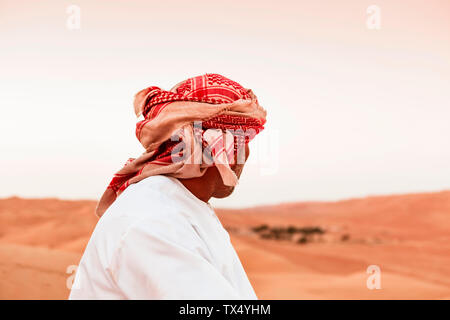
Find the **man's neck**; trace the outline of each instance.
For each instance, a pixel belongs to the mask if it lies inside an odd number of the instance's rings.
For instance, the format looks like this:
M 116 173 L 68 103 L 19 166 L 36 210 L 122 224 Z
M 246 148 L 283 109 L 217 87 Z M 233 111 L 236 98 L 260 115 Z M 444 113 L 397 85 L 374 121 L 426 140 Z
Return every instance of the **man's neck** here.
M 192 194 L 202 201 L 206 203 L 210 200 L 214 193 L 216 187 L 217 181 L 217 175 L 215 171 L 209 168 L 204 174 L 203 176 L 195 178 L 185 179 L 178 179 Z

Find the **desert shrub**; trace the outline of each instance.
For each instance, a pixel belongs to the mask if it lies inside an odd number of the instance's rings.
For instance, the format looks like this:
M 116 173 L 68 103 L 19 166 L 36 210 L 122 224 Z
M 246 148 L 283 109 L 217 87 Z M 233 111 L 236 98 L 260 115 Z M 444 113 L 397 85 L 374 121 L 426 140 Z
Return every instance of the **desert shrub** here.
M 302 227 L 298 228 L 292 225 L 285 227 L 271 227 L 267 224 L 263 224 L 258 226 L 251 228 L 252 231 L 258 233 L 261 238 L 264 239 L 281 240 L 296 241 L 297 243 L 304 244 L 314 241 L 314 235 L 321 235 L 326 232 L 321 228 L 316 226 L 310 227 Z M 299 234 L 300 238 L 298 238 L 294 235 L 297 233 Z
M 265 231 L 269 229 L 269 226 L 266 224 L 262 224 L 262 225 L 252 228 L 252 232 L 253 231 L 258 233 L 259 232 Z
M 271 228 L 270 231 L 273 233 L 278 235 L 285 232 L 285 229 L 281 227 L 273 227 L 275 228 Z
M 314 234 L 315 233 L 320 234 L 324 234 L 325 232 L 322 228 L 318 227 L 305 227 L 297 229 L 297 231 L 302 233 L 306 235 Z
M 270 233 L 264 233 L 260 235 L 261 238 L 266 239 L 272 239 L 274 238 L 274 234 Z
M 294 226 L 289 226 L 286 230 L 286 232 L 292 234 L 297 232 L 297 228 Z

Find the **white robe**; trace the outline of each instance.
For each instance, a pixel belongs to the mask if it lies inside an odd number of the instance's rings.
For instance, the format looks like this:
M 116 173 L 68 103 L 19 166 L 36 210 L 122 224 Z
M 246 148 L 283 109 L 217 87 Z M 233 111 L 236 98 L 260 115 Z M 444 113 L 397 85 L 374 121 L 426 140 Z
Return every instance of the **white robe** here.
M 69 299 L 257 299 L 257 298 L 230 240 L 228 232 L 224 229 L 210 205 L 198 199 L 179 181 L 175 178 L 164 176 L 152 176 L 128 187 L 105 213 L 99 221 L 85 250 L 78 268 Z

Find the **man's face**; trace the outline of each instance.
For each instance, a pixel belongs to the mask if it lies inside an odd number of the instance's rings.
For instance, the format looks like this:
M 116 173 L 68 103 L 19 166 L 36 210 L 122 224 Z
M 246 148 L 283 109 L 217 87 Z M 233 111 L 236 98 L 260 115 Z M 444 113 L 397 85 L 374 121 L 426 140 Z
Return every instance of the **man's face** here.
M 249 154 L 249 148 L 248 144 L 245 144 L 245 154 L 244 156 L 240 155 L 239 158 L 240 158 L 238 162 L 238 156 L 237 152 L 235 155 L 235 159 L 234 164 L 229 167 L 235 172 L 235 173 L 239 180 L 240 177 L 246 161 L 247 161 Z M 217 182 L 214 194 L 212 196 L 216 198 L 223 198 L 227 197 L 233 193 L 235 186 L 228 186 L 224 185 L 223 181 L 219 173 L 219 179 L 218 177 Z M 214 167 L 216 170 L 218 169 Z

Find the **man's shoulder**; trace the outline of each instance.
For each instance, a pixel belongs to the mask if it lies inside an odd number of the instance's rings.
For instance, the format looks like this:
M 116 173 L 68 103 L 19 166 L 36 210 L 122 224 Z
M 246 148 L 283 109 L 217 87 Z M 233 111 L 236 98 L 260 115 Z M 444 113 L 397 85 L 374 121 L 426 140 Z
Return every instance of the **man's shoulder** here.
M 93 237 L 98 241 L 108 240 L 114 242 L 130 232 L 130 230 L 139 230 L 145 233 L 164 233 L 170 230 L 182 233 L 187 230 L 191 231 L 190 221 L 184 213 L 183 209 L 174 198 L 173 193 L 177 193 L 176 184 L 171 178 L 160 176 L 153 176 L 145 179 L 135 184 L 130 185 L 116 200 L 103 215 L 98 222 L 94 232 Z
M 195 248 L 200 246 L 198 235 L 193 227 L 189 207 L 186 207 L 183 202 L 183 192 L 175 179 L 162 176 L 152 176 L 128 187 L 116 200 L 100 219 L 96 229 L 98 238 L 101 239 L 119 238 L 122 244 L 139 240 L 154 241 L 157 239 L 182 246 Z
M 162 218 L 167 217 L 168 213 L 176 210 L 176 205 L 173 200 L 173 195 L 176 191 L 177 185 L 172 179 L 164 176 L 153 176 L 131 185 L 122 193 L 105 213 L 104 217 L 127 217 L 136 219 L 149 218 Z
M 180 182 L 174 178 L 163 176 L 152 176 L 128 187 L 106 211 L 97 224 L 95 233 L 101 237 L 105 236 L 109 238 L 112 232 L 116 237 L 125 234 L 131 229 L 143 226 L 147 232 L 162 232 L 170 230 L 181 234 L 194 232 L 192 225 L 197 223 L 195 217 L 198 212 L 195 207 L 192 207 L 193 200 L 187 195 Z

